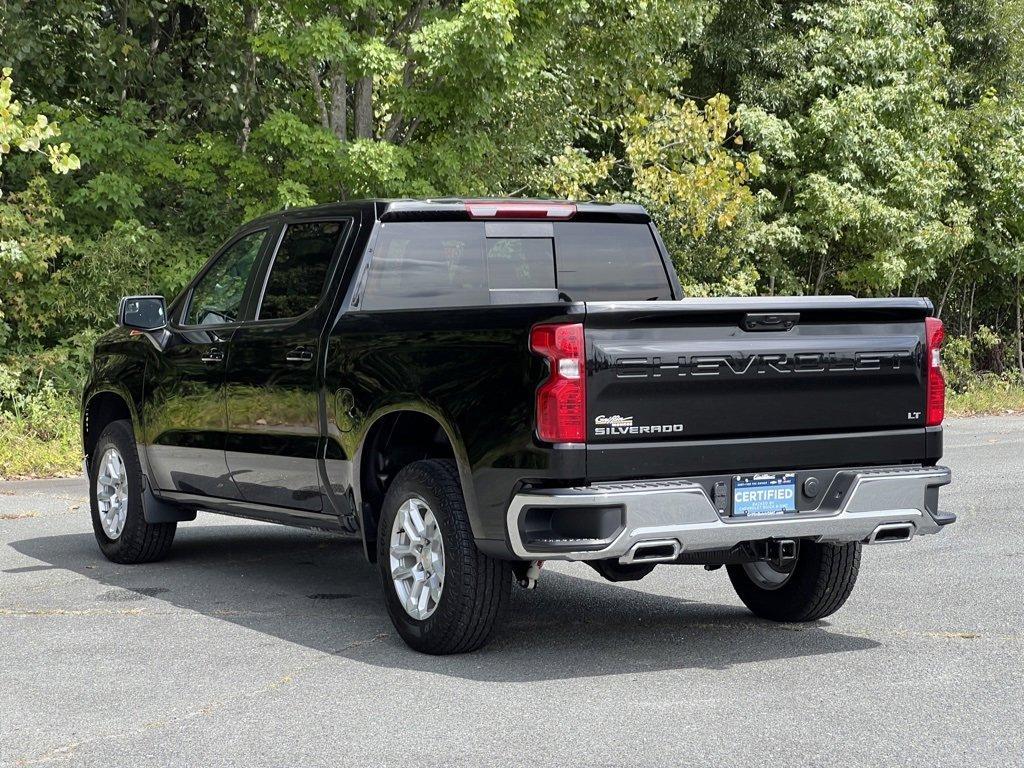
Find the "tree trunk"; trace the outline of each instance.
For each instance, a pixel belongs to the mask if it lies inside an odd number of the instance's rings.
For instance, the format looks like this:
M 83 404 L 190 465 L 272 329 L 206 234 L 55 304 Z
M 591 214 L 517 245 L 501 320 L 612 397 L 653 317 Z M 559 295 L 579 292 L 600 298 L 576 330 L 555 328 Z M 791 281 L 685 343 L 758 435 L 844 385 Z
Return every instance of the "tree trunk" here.
M 359 76 L 355 83 L 354 122 L 354 132 L 357 139 L 372 139 L 374 135 L 373 90 L 373 72 Z M 364 11 L 358 25 L 359 30 L 368 36 L 374 36 L 377 24 L 377 9 L 371 6 Z
M 401 111 L 396 110 L 389 120 L 384 132 L 384 140 L 395 144 L 405 120 L 404 116 Z M 411 89 L 413 85 L 416 64 L 412 57 L 413 53 L 411 46 L 408 43 L 404 48 L 407 59 L 403 67 L 403 86 L 407 91 Z
M 1018 370 L 1023 377 L 1024 375 L 1024 339 L 1022 339 L 1021 293 L 1021 272 L 1019 268 L 1016 277 L 1016 322 L 1017 344 L 1017 362 Z
M 182 79 L 193 84 L 196 80 L 194 62 L 201 60 L 200 54 L 197 50 L 197 41 L 207 24 L 207 18 L 203 7 L 192 3 L 177 3 L 176 8 L 178 38 L 181 44 L 177 47 L 179 67 Z
M 331 80 L 332 101 L 331 106 L 331 128 L 335 136 L 342 142 L 347 141 L 347 82 L 344 70 L 333 73 Z
M 373 138 L 373 104 L 372 93 L 373 81 L 372 74 L 358 78 L 355 85 L 355 138 Z
M 318 109 L 321 125 L 326 130 L 330 130 L 330 122 L 328 112 L 325 104 L 319 69 L 319 65 L 315 62 L 311 61 L 308 66 L 309 75 L 316 105 Z
M 963 254 L 951 270 L 950 276 L 936 311 L 936 317 L 941 318 L 946 301 L 954 281 L 956 275 L 963 260 Z
M 969 305 L 967 315 L 968 313 L 968 330 L 967 335 L 970 339 L 974 334 L 974 303 L 977 283 L 973 281 L 971 289 Z
M 259 21 L 259 10 L 253 2 L 247 2 L 244 7 L 244 25 L 246 33 L 246 38 L 244 58 L 244 76 L 241 97 L 242 129 L 240 140 L 240 145 L 242 152 L 246 150 L 252 123 L 252 116 L 256 109 L 257 71 L 256 53 L 253 47 L 253 39 L 256 34 Z
M 827 261 L 827 257 L 822 256 L 817 277 L 814 286 L 814 295 L 820 295 L 821 290 L 825 275 L 825 268 Z
M 161 30 L 160 15 L 157 11 L 152 11 L 149 27 L 149 33 L 150 37 L 148 45 L 150 58 L 151 60 L 159 53 L 161 41 Z
M 122 38 L 121 45 L 126 45 L 125 39 L 128 33 L 128 0 L 122 0 L 120 17 L 118 26 L 119 36 Z M 127 99 L 129 63 L 127 53 L 124 52 L 121 77 L 122 87 L 120 97 L 120 101 L 123 105 Z

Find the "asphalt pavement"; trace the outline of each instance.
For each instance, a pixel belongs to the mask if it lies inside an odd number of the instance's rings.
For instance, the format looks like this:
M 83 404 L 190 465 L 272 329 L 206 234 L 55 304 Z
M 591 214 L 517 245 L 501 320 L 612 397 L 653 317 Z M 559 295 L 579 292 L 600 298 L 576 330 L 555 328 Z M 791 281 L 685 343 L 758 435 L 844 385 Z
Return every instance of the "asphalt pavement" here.
M 321 534 L 205 514 L 180 527 L 170 558 L 156 565 L 120 566 L 103 560 L 93 539 L 83 479 L 0 483 L 0 765 L 137 766 L 763 766 L 1024 766 L 1024 417 L 951 421 L 946 432 L 946 460 L 955 478 L 941 499 L 961 520 L 940 535 L 865 549 L 859 581 L 848 604 L 832 618 L 807 626 L 769 624 L 751 617 L 734 594 L 723 571 L 661 566 L 642 582 L 612 585 L 584 565 L 548 564 L 534 593 L 516 589 L 509 617 L 488 648 L 470 655 L 438 658 L 415 654 L 403 645 L 386 618 L 377 574 L 355 545 Z

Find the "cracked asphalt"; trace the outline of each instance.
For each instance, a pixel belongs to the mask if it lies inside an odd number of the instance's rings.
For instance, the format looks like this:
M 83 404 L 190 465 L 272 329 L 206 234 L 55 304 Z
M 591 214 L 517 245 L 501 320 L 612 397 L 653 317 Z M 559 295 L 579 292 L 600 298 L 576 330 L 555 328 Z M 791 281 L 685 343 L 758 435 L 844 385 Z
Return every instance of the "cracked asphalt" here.
M 433 659 L 405 649 L 386 618 L 375 569 L 363 561 L 357 546 L 320 534 L 205 514 L 180 527 L 170 559 L 154 565 L 120 566 L 104 561 L 94 542 L 82 479 L 0 483 L 0 765 L 102 766 L 677 766 L 758 765 L 833 766 L 1003 766 L 1024 764 L 1024 504 L 1024 417 L 955 420 L 947 425 L 945 462 L 954 469 L 954 484 L 941 498 L 961 519 L 942 535 L 865 550 L 859 582 L 848 604 L 835 616 L 811 626 L 771 625 L 747 614 L 721 571 L 662 566 L 641 583 L 609 584 L 583 565 L 549 564 L 535 593 L 517 590 L 505 626 L 483 652 Z

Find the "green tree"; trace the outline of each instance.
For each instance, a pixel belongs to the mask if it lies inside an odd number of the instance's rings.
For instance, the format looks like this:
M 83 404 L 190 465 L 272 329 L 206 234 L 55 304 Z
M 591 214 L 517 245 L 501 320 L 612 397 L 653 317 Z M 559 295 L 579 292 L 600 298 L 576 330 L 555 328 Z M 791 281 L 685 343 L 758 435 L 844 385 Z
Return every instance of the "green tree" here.
M 916 289 L 961 252 L 972 237 L 969 206 L 950 198 L 957 179 L 953 153 L 956 137 L 946 116 L 947 103 L 944 76 L 949 64 L 949 48 L 931 2 L 906 3 L 901 0 L 853 0 L 843 3 L 805 2 L 774 6 L 763 18 L 769 29 L 757 34 L 758 46 L 749 53 L 750 65 L 737 79 L 740 127 L 765 156 L 767 167 L 763 189 L 772 196 L 765 219 L 799 233 L 790 251 L 774 262 L 785 270 L 775 277 L 792 289 L 800 285 L 808 292 L 852 291 L 876 295 Z
M 982 324 L 993 330 L 978 347 L 976 362 L 998 369 L 1011 356 L 1019 367 L 1017 199 L 1024 5 L 1020 0 L 700 0 L 689 4 L 665 0 L 127 0 L 0 4 L 0 60 L 18 84 L 18 137 L 2 157 L 3 339 L 9 360 L 60 360 L 72 336 L 108 325 L 119 291 L 175 291 L 239 221 L 272 209 L 361 196 L 547 194 L 639 201 L 651 209 L 691 294 L 849 292 L 867 295 L 920 292 L 932 295 L 952 331 L 969 336 Z M 52 151 L 58 165 L 75 162 L 60 142 L 73 146 L 82 166 L 75 174 L 39 174 Z
M 750 227 L 749 219 L 756 214 L 757 202 L 748 184 L 764 169 L 758 152 L 743 152 L 743 138 L 736 130 L 728 97 L 719 94 L 701 105 L 688 98 L 651 99 L 623 120 L 615 146 L 621 154 L 606 153 L 594 159 L 579 147 L 568 147 L 536 174 L 535 187 L 540 193 L 564 197 L 635 201 L 643 205 L 656 218 L 689 295 L 730 292 L 747 294 L 755 292 L 757 275 L 737 250 L 729 251 L 735 240 L 731 235 L 738 222 Z
M 34 317 L 23 286 L 32 285 L 45 276 L 53 258 L 68 241 L 55 230 L 61 214 L 52 205 L 45 183 L 37 177 L 22 194 L 0 198 L 0 283 L 6 286 L 7 301 L 0 294 L 0 344 L 5 344 L 12 330 L 7 315 L 13 315 L 13 322 L 24 318 L 39 323 L 38 315 Z M 14 98 L 11 68 L 4 68 L 0 74 L 0 172 L 6 156 L 15 151 L 43 155 L 53 173 L 66 174 L 80 167 L 79 158 L 71 152 L 68 142 L 57 143 L 53 140 L 60 136 L 60 129 L 43 114 L 29 115 L 21 101 Z M 0 174 L 0 196 L 3 190 Z

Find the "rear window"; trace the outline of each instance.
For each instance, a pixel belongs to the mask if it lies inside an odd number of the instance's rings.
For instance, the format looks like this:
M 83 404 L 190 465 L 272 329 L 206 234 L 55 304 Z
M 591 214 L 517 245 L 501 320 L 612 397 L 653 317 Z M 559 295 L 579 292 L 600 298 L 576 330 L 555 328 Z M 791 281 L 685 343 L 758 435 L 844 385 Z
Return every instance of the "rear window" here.
M 555 289 L 555 280 L 553 240 L 549 238 L 540 238 L 488 237 L 485 241 L 488 285 L 489 289 Z
M 468 306 L 514 302 L 520 303 L 557 301 L 559 291 L 574 300 L 642 300 L 671 298 L 670 286 L 651 229 L 644 224 L 569 222 L 387 222 L 382 224 L 371 260 L 361 305 L 368 309 L 388 309 Z
M 558 288 L 575 300 L 605 301 L 616 300 L 668 300 L 672 296 L 666 272 L 650 227 L 643 224 L 597 223 L 577 223 L 567 222 L 554 224 L 557 255 L 557 274 Z

